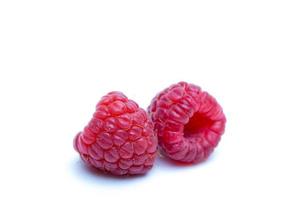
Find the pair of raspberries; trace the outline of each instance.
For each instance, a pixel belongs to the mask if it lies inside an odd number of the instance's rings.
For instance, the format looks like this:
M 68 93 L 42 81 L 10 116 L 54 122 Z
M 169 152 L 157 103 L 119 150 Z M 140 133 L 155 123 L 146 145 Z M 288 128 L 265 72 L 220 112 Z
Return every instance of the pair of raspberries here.
M 161 153 L 173 160 L 185 163 L 197 163 L 206 159 L 217 145 L 225 128 L 226 119 L 221 107 L 211 95 L 201 90 L 198 86 L 184 82 L 179 82 L 160 92 L 152 101 L 148 109 L 148 113 L 132 100 L 128 99 L 125 95 L 119 92 L 111 92 L 104 96 L 97 105 L 93 117 L 83 131 L 78 133 L 74 140 L 74 147 L 82 159 L 87 165 L 92 166 L 100 170 L 116 175 L 127 175 L 144 174 L 152 168 L 157 154 L 157 147 L 159 147 Z

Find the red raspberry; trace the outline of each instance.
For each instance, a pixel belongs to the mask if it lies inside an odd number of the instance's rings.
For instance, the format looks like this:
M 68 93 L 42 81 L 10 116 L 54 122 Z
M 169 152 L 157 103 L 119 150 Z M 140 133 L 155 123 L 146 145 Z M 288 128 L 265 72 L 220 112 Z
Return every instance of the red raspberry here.
M 111 92 L 102 98 L 96 107 L 96 111 L 88 125 L 74 138 L 74 149 L 78 152 L 85 163 L 106 172 L 117 175 L 124 175 L 143 174 L 152 168 L 156 156 L 157 144 L 157 137 L 153 130 L 153 124 L 149 119 L 146 112 L 142 109 L 133 101 L 128 99 L 126 96 L 119 92 Z
M 171 86 L 160 93 L 153 99 L 151 104 L 148 109 L 152 120 L 154 123 L 154 129 L 157 133 L 160 148 L 163 154 L 174 160 L 187 163 L 191 163 L 200 162 L 206 159 L 217 145 L 225 128 L 226 119 L 221 107 L 213 97 L 206 92 L 201 91 L 200 87 L 183 82 L 179 83 Z

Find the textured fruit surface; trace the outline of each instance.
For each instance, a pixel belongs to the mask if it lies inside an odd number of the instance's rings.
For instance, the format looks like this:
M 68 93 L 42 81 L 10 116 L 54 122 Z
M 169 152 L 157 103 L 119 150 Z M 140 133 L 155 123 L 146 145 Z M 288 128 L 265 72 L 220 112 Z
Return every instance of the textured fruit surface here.
M 74 140 L 74 149 L 78 152 L 85 163 L 106 172 L 117 175 L 125 175 L 144 174 L 152 167 L 156 156 L 157 144 L 157 138 L 156 134 L 153 130 L 153 125 L 146 112 L 142 109 L 133 101 L 128 99 L 126 96 L 119 92 L 112 92 L 104 96 L 97 105 L 93 117 L 83 131 L 77 134 Z
M 154 129 L 158 136 L 159 147 L 163 154 L 174 160 L 186 163 L 191 163 L 200 162 L 206 159 L 212 152 L 217 145 L 225 128 L 226 119 L 221 107 L 213 97 L 206 92 L 202 91 L 199 86 L 183 82 L 171 86 L 160 93 L 153 99 L 151 104 L 148 109 L 151 118 L 154 124 Z

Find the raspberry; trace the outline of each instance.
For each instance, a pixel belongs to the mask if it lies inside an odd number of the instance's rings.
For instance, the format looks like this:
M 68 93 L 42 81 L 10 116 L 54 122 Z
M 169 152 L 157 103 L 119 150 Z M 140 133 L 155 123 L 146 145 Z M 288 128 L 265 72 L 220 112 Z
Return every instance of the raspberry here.
M 157 144 L 157 138 L 156 134 L 153 130 L 153 125 L 146 112 L 137 105 L 134 101 L 130 100 L 123 94 L 119 92 L 112 92 L 104 96 L 97 105 L 95 113 L 90 121 L 83 131 L 77 134 L 74 140 L 74 149 L 78 152 L 85 163 L 102 171 L 117 175 L 126 175 L 143 174 L 152 168 L 156 156 Z
M 197 86 L 183 82 L 179 82 L 178 84 L 174 84 L 157 95 L 152 101 L 148 109 L 151 118 L 154 124 L 154 129 L 158 136 L 159 147 L 163 154 L 172 159 L 180 162 L 189 163 L 194 163 L 203 161 L 209 156 L 217 145 L 225 128 L 226 119 L 221 107 L 213 97 L 206 92 L 203 91 Z

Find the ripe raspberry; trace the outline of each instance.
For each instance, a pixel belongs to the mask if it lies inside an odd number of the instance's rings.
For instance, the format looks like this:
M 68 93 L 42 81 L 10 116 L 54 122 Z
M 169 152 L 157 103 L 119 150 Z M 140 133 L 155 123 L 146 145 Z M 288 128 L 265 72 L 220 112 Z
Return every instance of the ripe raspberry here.
M 217 145 L 225 128 L 226 119 L 221 107 L 213 97 L 206 92 L 201 91 L 200 87 L 183 82 L 171 86 L 160 93 L 153 99 L 151 104 L 148 109 L 151 118 L 154 123 L 154 129 L 158 136 L 158 140 L 161 151 L 168 157 L 174 160 L 187 163 L 191 163 L 200 162 L 206 159 Z
M 102 98 L 96 107 L 96 111 L 88 125 L 84 129 L 84 130 L 75 136 L 74 143 L 74 149 L 78 152 L 85 163 L 106 172 L 117 175 L 124 175 L 143 174 L 152 168 L 156 156 L 157 144 L 157 137 L 153 130 L 153 124 L 149 119 L 145 111 L 139 107 L 134 101 L 128 99 L 126 96 L 119 92 L 111 92 Z

